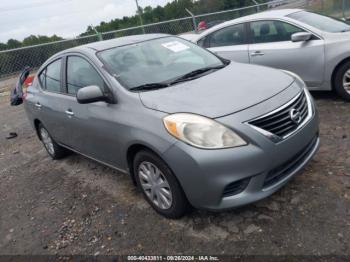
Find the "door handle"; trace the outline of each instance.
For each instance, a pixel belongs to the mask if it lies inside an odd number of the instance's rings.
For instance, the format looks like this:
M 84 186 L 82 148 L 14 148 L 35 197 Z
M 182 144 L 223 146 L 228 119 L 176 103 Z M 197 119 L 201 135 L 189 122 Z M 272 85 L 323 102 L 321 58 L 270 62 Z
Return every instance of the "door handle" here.
M 67 117 L 71 117 L 74 116 L 74 112 L 70 109 L 66 110 L 65 113 L 69 116 Z
M 253 52 L 249 55 L 253 57 L 258 56 L 263 56 L 266 54 L 260 51 L 256 51 L 254 52 Z
M 41 109 L 42 107 L 42 105 L 38 102 L 36 102 L 35 105 L 36 108 Z

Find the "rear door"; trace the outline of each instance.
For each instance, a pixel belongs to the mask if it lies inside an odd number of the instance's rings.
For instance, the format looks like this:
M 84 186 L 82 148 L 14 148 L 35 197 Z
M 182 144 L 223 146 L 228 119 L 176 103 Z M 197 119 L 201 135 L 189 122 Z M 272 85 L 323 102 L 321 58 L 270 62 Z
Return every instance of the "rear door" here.
M 304 42 L 291 42 L 291 35 L 298 32 L 304 32 L 304 30 L 287 22 L 274 20 L 262 20 L 260 21 L 251 22 L 249 26 L 250 37 L 249 54 L 250 63 L 273 67 L 279 69 L 289 70 L 301 76 L 308 86 L 312 87 L 322 84 L 324 77 L 324 64 L 325 60 L 324 55 L 324 40 L 323 40 L 315 34 L 311 40 Z
M 206 48 L 224 58 L 238 62 L 249 63 L 248 48 L 247 41 L 246 28 L 245 24 L 241 24 L 233 25 L 223 28 L 211 33 L 198 41 L 198 45 Z
M 62 80 L 63 65 L 62 58 L 58 58 L 60 59 L 55 60 L 45 67 L 39 74 L 39 79 L 40 91 L 36 92 L 35 96 L 33 96 L 32 100 L 39 119 L 49 132 L 54 139 L 56 141 L 63 144 L 67 144 L 68 142 L 67 138 L 69 138 L 65 132 L 65 127 L 70 124 L 64 113 L 64 109 L 67 107 L 65 96 L 63 89 Z

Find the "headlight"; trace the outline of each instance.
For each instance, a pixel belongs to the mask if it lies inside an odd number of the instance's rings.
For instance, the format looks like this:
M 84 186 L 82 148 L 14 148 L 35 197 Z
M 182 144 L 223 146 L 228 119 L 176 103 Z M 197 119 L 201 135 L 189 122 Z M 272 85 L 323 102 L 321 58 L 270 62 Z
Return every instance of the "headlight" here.
M 283 72 L 289 75 L 295 79 L 295 80 L 298 84 L 300 86 L 304 88 L 306 87 L 306 84 L 305 83 L 300 76 L 290 71 L 286 70 L 280 70 Z
M 197 115 L 186 113 L 180 113 L 167 116 L 163 119 L 165 127 L 170 134 L 175 137 L 191 145 L 202 148 L 209 149 L 216 149 L 234 147 L 242 146 L 247 144 L 244 140 L 233 131 L 229 129 L 215 121 L 208 118 Z

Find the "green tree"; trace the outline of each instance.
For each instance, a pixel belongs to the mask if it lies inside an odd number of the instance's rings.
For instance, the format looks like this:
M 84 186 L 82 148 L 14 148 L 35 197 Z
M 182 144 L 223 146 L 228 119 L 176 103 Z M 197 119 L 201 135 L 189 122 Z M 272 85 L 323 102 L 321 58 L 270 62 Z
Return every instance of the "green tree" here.
M 160 6 L 155 7 L 147 6 L 142 9 L 142 17 L 145 24 L 159 22 L 188 16 L 186 9 L 190 9 L 193 13 L 198 14 L 214 12 L 224 10 L 245 6 L 253 4 L 252 0 L 173 0 L 162 7 Z M 132 15 L 134 16 L 113 19 L 110 21 L 101 21 L 100 24 L 95 27 L 98 32 L 105 32 L 139 26 L 139 19 L 138 14 Z M 0 50 L 3 50 L 17 48 L 23 46 L 28 46 L 62 40 L 62 38 L 56 35 L 51 36 L 30 35 L 21 42 L 10 38 L 6 44 L 0 43 Z M 96 34 L 92 26 L 88 26 L 85 32 L 81 34 L 81 36 L 92 35 Z M 133 33 L 143 33 L 139 30 L 118 33 L 118 36 Z M 238 14 L 243 15 L 250 12 L 242 11 Z M 158 31 L 154 28 L 147 31 L 147 32 Z M 164 26 L 161 31 L 167 32 L 167 30 Z M 256 0 L 259 2 L 266 2 L 266 0 Z M 181 33 L 179 32 L 169 32 L 170 33 Z M 113 37 L 111 34 L 109 38 Z
M 0 51 L 3 50 L 7 49 L 7 45 L 3 43 L 0 43 Z
M 7 45 L 8 49 L 12 49 L 21 47 L 22 45 L 20 41 L 14 39 L 10 39 L 7 41 Z

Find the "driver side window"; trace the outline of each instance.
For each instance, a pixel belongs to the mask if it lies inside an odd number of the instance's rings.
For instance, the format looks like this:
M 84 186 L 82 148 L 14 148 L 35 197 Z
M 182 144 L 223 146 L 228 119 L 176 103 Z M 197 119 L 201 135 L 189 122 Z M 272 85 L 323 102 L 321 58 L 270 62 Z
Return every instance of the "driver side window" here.
M 80 57 L 76 56 L 69 56 L 67 59 L 67 90 L 68 94 L 75 95 L 80 88 L 93 85 L 100 87 L 103 90 L 105 90 L 105 84 L 103 79 L 91 64 L 84 59 Z
M 259 21 L 255 22 L 250 22 L 250 30 L 252 39 L 252 43 L 267 43 L 274 42 L 291 41 L 291 36 L 295 33 L 301 32 L 305 32 L 304 30 L 297 27 L 288 23 L 280 21 Z

